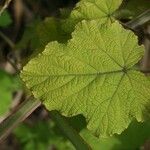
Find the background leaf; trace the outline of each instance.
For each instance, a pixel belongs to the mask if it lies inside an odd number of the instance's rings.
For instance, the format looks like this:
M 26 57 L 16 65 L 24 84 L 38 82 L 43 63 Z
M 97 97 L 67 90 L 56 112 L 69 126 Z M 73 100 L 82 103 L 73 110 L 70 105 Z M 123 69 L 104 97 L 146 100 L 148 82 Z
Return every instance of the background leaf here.
M 11 19 L 10 15 L 6 9 L 1 15 L 0 18 L 0 27 L 6 27 L 12 23 L 12 19 Z
M 70 34 L 67 33 L 63 31 L 61 27 L 61 23 L 60 20 L 52 17 L 49 17 L 44 20 L 45 21 L 36 20 L 26 27 L 26 30 L 25 30 L 22 38 L 18 43 L 16 47 L 20 49 L 29 49 L 31 50 L 25 53 L 27 53 L 27 57 L 30 56 L 29 58 L 26 58 L 26 61 L 37 55 L 39 53 L 44 50 L 46 44 L 47 44 L 52 41 L 60 41 L 58 42 L 62 43 L 66 42 L 70 37 Z
M 71 143 L 68 141 L 57 132 L 54 131 L 55 126 L 53 122 L 51 121 L 39 121 L 35 123 L 32 126 L 27 124 L 23 124 L 18 127 L 15 131 L 14 133 L 17 138 L 20 142 L 22 146 L 22 150 L 33 150 L 35 149 L 40 150 L 44 150 L 48 149 L 50 150 L 54 149 L 61 150 L 75 150 Z
M 100 19 L 98 20 L 102 23 L 107 23 L 112 22 L 112 21 L 114 18 L 113 13 L 118 9 L 122 2 L 122 0 L 88 0 L 80 0 L 82 1 L 78 2 L 76 6 L 73 10 L 68 18 L 68 19 L 65 20 L 62 28 L 66 31 L 68 32 L 72 32 L 76 24 L 81 21 L 85 19 L 85 20 Z
M 89 131 L 85 129 L 81 131 L 81 135 L 91 146 L 93 150 L 100 150 L 98 149 L 105 150 L 135 150 L 140 149 L 145 142 L 150 139 L 150 129 L 149 131 L 150 125 L 150 121 L 147 121 L 143 123 L 138 123 L 137 121 L 133 121 L 125 131 L 120 135 L 114 135 L 113 137 L 105 138 L 101 138 L 99 139 L 93 136 Z

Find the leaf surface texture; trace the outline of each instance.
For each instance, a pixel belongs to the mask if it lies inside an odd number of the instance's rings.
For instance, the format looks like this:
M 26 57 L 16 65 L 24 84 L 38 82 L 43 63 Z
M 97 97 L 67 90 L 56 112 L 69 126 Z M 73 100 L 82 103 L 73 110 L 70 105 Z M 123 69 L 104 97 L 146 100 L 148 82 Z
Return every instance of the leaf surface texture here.
M 34 96 L 42 101 L 48 110 L 59 110 L 63 115 L 72 116 L 79 114 L 83 114 L 88 122 L 87 128 L 92 131 L 96 135 L 105 137 L 117 133 L 121 133 L 135 117 L 139 122 L 143 120 L 149 104 L 150 92 L 150 82 L 145 75 L 135 70 L 133 66 L 140 60 L 143 55 L 143 47 L 138 45 L 136 36 L 130 31 L 125 30 L 118 22 L 113 23 L 109 28 L 105 25 L 101 25 L 98 20 L 91 21 L 83 21 L 77 25 L 75 30 L 72 35 L 72 39 L 66 44 L 60 44 L 56 42 L 52 42 L 48 44 L 43 52 L 29 62 L 23 69 L 21 76 L 28 88 L 32 90 Z

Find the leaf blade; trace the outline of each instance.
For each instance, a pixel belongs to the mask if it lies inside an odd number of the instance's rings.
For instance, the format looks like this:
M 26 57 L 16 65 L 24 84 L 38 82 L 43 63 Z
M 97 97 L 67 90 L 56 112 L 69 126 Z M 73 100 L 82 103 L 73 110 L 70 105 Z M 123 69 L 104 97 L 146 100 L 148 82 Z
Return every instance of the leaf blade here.
M 143 54 L 143 50 L 142 47 L 137 45 L 137 40 L 133 33 L 124 29 L 116 22 L 112 24 L 109 28 L 104 25 L 99 24 L 95 19 L 94 21 L 83 21 L 77 26 L 75 31 L 72 35 L 72 39 L 67 44 L 58 44 L 57 42 L 53 42 L 47 45 L 46 49 L 37 57 L 30 61 L 27 66 L 25 66 L 21 75 L 23 79 L 27 84 L 27 87 L 31 89 L 36 98 L 40 98 L 49 110 L 59 110 L 63 115 L 72 116 L 79 114 L 83 114 L 86 118 L 88 123 L 88 129 L 92 130 L 92 132 L 98 136 L 107 136 L 116 133 L 121 133 L 128 126 L 134 116 L 139 121 L 143 121 L 143 111 L 144 111 L 150 95 L 145 93 L 147 96 L 143 96 L 141 102 L 140 99 L 136 100 L 134 94 L 139 96 L 137 89 L 133 95 L 132 87 L 129 81 L 129 76 L 133 77 L 134 76 L 139 76 L 139 78 L 136 82 L 135 90 L 138 87 L 142 91 L 146 89 L 149 90 L 149 83 L 144 82 L 147 81 L 146 77 L 140 73 L 134 70 L 133 66 L 139 61 Z M 144 86 L 142 87 L 137 84 L 142 79 Z M 120 39 L 120 35 L 127 38 L 123 40 Z M 128 49 L 132 42 L 133 46 L 129 49 Z M 110 33 L 111 37 L 107 37 Z M 133 106 L 138 106 L 137 109 Z M 115 44 L 119 42 L 119 44 Z

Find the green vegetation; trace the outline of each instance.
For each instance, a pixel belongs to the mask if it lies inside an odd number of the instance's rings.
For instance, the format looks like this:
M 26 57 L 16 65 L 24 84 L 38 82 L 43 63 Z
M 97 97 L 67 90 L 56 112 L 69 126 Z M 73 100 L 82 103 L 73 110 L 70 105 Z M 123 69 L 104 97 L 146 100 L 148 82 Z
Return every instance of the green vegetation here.
M 149 76 L 150 70 L 149 42 L 150 2 L 146 0 L 82 0 L 78 1 L 70 0 L 38 0 L 14 2 L 10 0 L 6 0 L 1 3 L 0 20 L 0 141 L 2 149 L 35 150 L 76 150 L 145 150 L 150 149 L 149 143 L 150 137 L 150 80 Z

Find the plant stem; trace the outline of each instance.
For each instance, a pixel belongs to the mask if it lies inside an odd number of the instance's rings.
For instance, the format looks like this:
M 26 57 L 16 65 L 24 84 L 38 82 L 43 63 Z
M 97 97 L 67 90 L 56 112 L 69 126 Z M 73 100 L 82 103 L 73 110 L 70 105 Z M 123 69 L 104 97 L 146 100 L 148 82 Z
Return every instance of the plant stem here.
M 150 74 L 150 70 L 139 70 L 145 74 Z
M 150 9 L 147 10 L 138 16 L 134 18 L 130 21 L 126 23 L 122 23 L 121 21 L 121 24 L 130 29 L 135 30 L 137 28 L 150 21 Z M 126 10 L 119 10 L 117 11 L 112 15 L 118 20 L 119 20 L 123 19 L 127 17 L 127 18 L 133 14 L 130 14 L 130 11 Z
M 33 99 L 35 98 L 32 98 L 28 99 L 22 103 L 18 109 L 13 113 L 8 116 L 0 125 L 0 142 L 2 142 L 12 131 L 17 125 L 25 119 L 36 109 L 41 105 L 41 102 L 37 100 Z
M 4 11 L 6 8 L 7 10 L 7 8 L 12 0 L 6 0 L 4 5 L 0 10 L 0 17 L 1 15 Z
M 141 26 L 149 21 L 150 21 L 150 9 L 146 11 L 145 12 L 138 16 L 134 19 L 130 21 L 125 24 L 126 26 L 132 29 L 136 29 L 137 27 Z
M 19 108 L 13 113 L 8 116 L 0 125 L 0 142 L 2 142 L 12 131 L 17 125 L 25 119 L 36 109 L 41 105 L 41 102 L 33 98 L 29 98 L 21 104 Z M 62 116 L 56 111 L 51 111 L 51 115 L 53 119 L 56 123 L 56 124 L 64 134 L 72 143 L 76 148 L 78 150 L 91 150 L 90 146 L 85 142 L 82 138 L 68 123 L 63 116 Z
M 4 34 L 0 31 L 0 37 L 6 41 L 9 46 L 13 49 L 15 46 L 15 44 Z
M 77 150 L 91 150 L 91 148 L 78 133 L 72 128 L 63 116 L 58 113 L 60 112 L 55 111 L 51 111 L 50 114 L 52 118 L 55 122 L 58 127 L 69 140 L 70 140 Z

